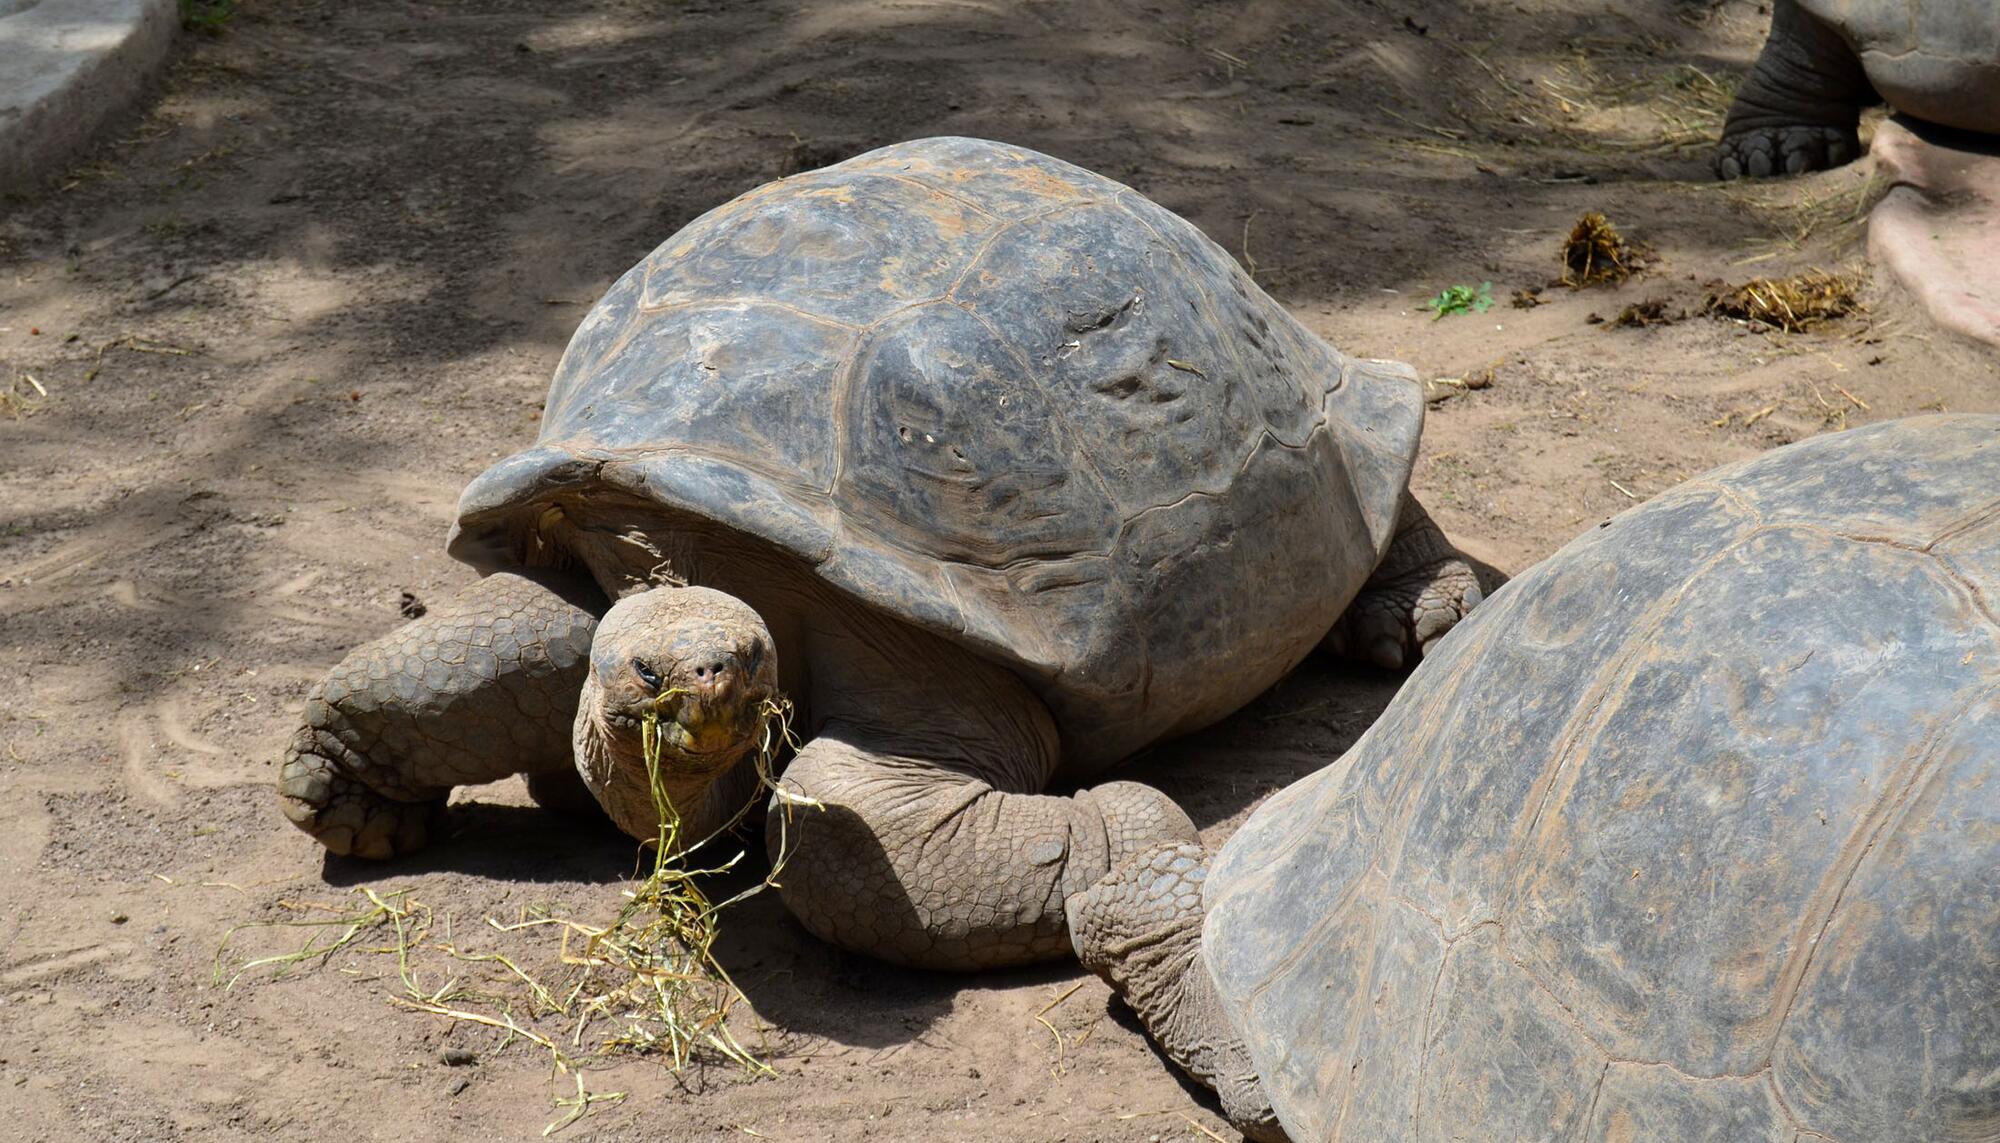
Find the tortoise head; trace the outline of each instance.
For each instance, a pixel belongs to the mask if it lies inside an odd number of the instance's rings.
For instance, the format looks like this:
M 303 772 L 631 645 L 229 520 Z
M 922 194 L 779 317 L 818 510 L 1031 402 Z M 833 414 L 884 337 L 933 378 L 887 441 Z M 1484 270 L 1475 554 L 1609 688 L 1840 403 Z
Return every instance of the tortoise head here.
M 574 734 L 577 763 L 585 783 L 621 830 L 643 839 L 655 838 L 661 821 L 646 761 L 644 730 L 649 714 L 657 719 L 660 790 L 684 820 L 697 827 L 707 821 L 703 809 L 709 787 L 758 747 L 768 705 L 778 695 L 776 647 L 762 618 L 744 602 L 724 593 L 700 587 L 658 587 L 621 599 L 601 620 L 592 643 L 590 670 L 583 687 Z

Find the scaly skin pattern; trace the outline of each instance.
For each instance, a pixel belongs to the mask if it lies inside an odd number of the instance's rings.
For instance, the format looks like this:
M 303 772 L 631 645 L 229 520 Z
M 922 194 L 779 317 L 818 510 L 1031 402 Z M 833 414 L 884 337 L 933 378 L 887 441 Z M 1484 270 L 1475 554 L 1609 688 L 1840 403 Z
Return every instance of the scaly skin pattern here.
M 1803 173 L 1842 165 L 1861 156 L 1857 131 L 1860 109 L 1879 100 L 1857 55 L 1840 35 L 1800 8 L 1796 0 L 1774 0 L 1771 34 L 1731 107 L 1713 164 L 1720 179 Z
M 1377 568 L 1321 644 L 1328 652 L 1392 671 L 1414 665 L 1485 597 L 1475 569 L 1451 543 L 1414 497 L 1406 493 L 1398 518 L 1397 533 Z
M 1209 860 L 1199 844 L 1180 843 L 1156 846 L 1124 862 L 1095 886 L 1068 899 L 1067 910 L 1074 950 L 1084 967 L 1104 979 L 1133 1010 L 1170 1059 L 1201 1084 L 1216 1091 L 1230 1124 L 1258 1143 L 1281 1143 L 1288 1138 L 1268 1101 L 1240 1034 L 1226 1020 L 1199 950 L 1205 916 L 1201 897 Z
M 308 695 L 304 716 L 283 761 L 278 787 L 286 817 L 337 854 L 385 859 L 420 848 L 437 832 L 450 788 L 522 773 L 571 768 L 570 731 L 596 622 L 594 591 L 545 576 L 499 573 L 471 585 L 423 617 L 349 653 Z
M 900 964 L 943 970 L 973 970 L 1038 962 L 1064 956 L 1070 949 L 1063 903 L 1127 856 L 1165 840 L 1191 839 L 1196 833 L 1184 813 L 1159 791 L 1137 783 L 1113 782 L 1066 797 L 997 788 L 987 780 L 921 760 L 870 751 L 824 734 L 808 745 L 783 779 L 786 791 L 826 804 L 823 812 L 793 807 L 789 831 L 800 840 L 779 881 L 786 904 L 808 930 L 835 944 Z M 767 839 L 776 863 L 781 833 L 767 826 Z M 787 812 L 775 800 L 772 815 Z
M 834 944 L 898 963 L 943 970 L 971 970 L 1044 961 L 1069 954 L 1063 901 L 1107 873 L 1121 858 L 1159 842 L 1195 839 L 1193 824 L 1165 795 L 1141 784 L 1114 782 L 1068 796 L 1044 795 L 1064 748 L 1050 712 L 1016 675 L 951 643 L 828 597 L 811 640 L 812 705 L 818 731 L 784 773 L 784 791 L 824 806 L 814 810 L 774 797 L 766 833 L 775 864 L 782 838 L 797 841 L 779 875 L 780 894 L 805 928 Z

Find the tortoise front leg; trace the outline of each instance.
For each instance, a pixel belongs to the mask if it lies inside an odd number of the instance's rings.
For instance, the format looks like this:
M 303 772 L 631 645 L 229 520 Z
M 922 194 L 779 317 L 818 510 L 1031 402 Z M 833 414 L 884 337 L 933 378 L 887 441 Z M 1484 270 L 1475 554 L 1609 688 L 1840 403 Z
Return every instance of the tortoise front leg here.
M 1793 174 L 1839 166 L 1860 156 L 1858 125 L 1861 108 L 1879 100 L 1857 54 L 1835 30 L 1808 14 L 1793 0 L 1774 0 L 1770 33 L 1762 51 L 1731 105 L 1714 160 L 1716 174 L 1723 179 Z
M 1288 1137 L 1276 1117 L 1240 1034 L 1224 1013 L 1199 947 L 1205 916 L 1202 893 L 1209 862 L 1199 844 L 1164 844 L 1128 860 L 1092 888 L 1069 899 L 1067 910 L 1075 952 L 1084 967 L 1103 978 L 1134 1011 L 1166 1056 L 1196 1081 L 1217 1092 L 1225 1116 L 1236 1129 L 1259 1143 L 1283 1143 Z
M 1193 839 L 1195 832 L 1185 814 L 1162 793 L 1138 783 L 1114 782 L 1066 797 L 1034 794 L 997 785 L 998 769 L 896 755 L 844 741 L 837 732 L 816 737 L 787 768 L 782 790 L 823 804 L 821 811 L 773 799 L 765 832 L 775 865 L 780 859 L 781 838 L 797 838 L 776 882 L 789 909 L 809 931 L 830 943 L 891 962 L 939 970 L 973 970 L 1046 961 L 1069 953 L 1064 907 L 1066 897 L 1089 886 L 1123 858 L 1165 840 Z
M 1321 644 L 1332 653 L 1392 670 L 1412 665 L 1483 600 L 1486 588 L 1473 564 L 1452 545 L 1414 496 L 1405 493 L 1395 536 L 1376 570 Z
M 818 631 L 814 677 L 839 681 L 813 695 L 812 705 L 826 720 L 785 771 L 765 828 L 775 864 L 785 841 L 796 842 L 776 878 L 786 904 L 807 929 L 833 944 L 893 962 L 934 969 L 967 970 L 1030 963 L 1068 954 L 1064 899 L 1101 878 L 1122 858 L 1163 841 L 1191 840 L 1197 835 L 1187 816 L 1164 794 L 1143 785 L 1118 781 L 1063 797 L 1040 794 L 1056 769 L 1060 748 L 1055 722 L 1042 702 L 1013 674 L 928 637 L 890 626 L 847 635 Z M 783 793 L 816 800 L 824 809 L 803 808 Z
M 592 586 L 538 572 L 494 574 L 468 587 L 426 615 L 349 653 L 307 696 L 304 724 L 293 737 L 281 769 L 279 788 L 285 816 L 335 853 L 383 859 L 422 847 L 437 827 L 452 786 L 490 781 L 516 773 L 574 771 L 570 736 L 601 600 Z

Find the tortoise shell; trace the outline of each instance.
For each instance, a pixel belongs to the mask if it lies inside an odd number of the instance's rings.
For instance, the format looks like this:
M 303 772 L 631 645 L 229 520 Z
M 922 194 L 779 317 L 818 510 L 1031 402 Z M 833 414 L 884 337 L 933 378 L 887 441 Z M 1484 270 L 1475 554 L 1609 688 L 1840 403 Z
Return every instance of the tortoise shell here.
M 1064 736 L 1066 768 L 1102 766 L 1159 736 L 1195 728 L 1229 712 L 1288 670 L 1315 645 L 1378 561 L 1392 533 L 1421 426 L 1423 401 L 1406 366 L 1347 358 L 1303 328 L 1195 227 L 1123 185 L 1030 150 L 969 138 L 909 141 L 758 188 L 696 219 L 621 278 L 582 322 L 556 372 L 536 446 L 496 464 L 465 490 L 450 551 L 486 571 L 539 559 L 543 514 L 560 493 L 695 515 L 765 541 L 851 596 L 1013 667 L 1049 702 Z
M 1891 107 L 1923 120 L 1972 131 L 2000 133 L 2000 7 L 1991 0 L 1799 0 L 1803 9 L 1838 32 L 1857 53 L 1872 84 Z
M 2000 1122 L 2000 416 L 1935 416 L 1824 436 L 1698 477 L 1576 540 L 1496 593 L 1434 650 L 1367 733 L 1335 764 L 1272 797 L 1222 849 L 1206 882 L 1205 962 L 1293 1139 L 1989 1139 Z

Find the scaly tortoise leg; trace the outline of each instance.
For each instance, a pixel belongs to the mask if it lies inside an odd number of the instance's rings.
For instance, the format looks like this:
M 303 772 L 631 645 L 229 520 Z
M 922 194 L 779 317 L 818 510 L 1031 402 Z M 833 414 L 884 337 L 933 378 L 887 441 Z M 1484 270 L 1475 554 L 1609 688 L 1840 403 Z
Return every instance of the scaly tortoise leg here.
M 1393 670 L 1412 665 L 1484 599 L 1485 590 L 1474 567 L 1451 543 L 1414 497 L 1406 493 L 1398 519 L 1397 533 L 1378 567 L 1323 641 L 1322 647 L 1334 654 Z
M 1761 54 L 1732 102 L 1714 160 L 1716 174 L 1723 179 L 1794 174 L 1840 166 L 1861 156 L 1857 127 L 1861 108 L 1879 100 L 1858 56 L 1839 34 L 1801 9 L 1796 0 L 1774 0 L 1770 33 Z
M 1288 1137 L 1275 1115 L 1240 1034 L 1223 1011 L 1199 948 L 1205 916 L 1202 893 L 1209 862 L 1200 844 L 1164 844 L 1131 858 L 1092 888 L 1069 898 L 1067 909 L 1074 950 L 1085 968 L 1100 976 L 1132 1008 L 1162 1051 L 1192 1078 L 1215 1091 L 1232 1126 L 1258 1143 L 1283 1143 Z
M 1158 790 L 1132 782 L 1112 782 L 1066 796 L 1044 794 L 1060 759 L 1061 746 L 1052 714 L 1018 676 L 932 638 L 887 628 L 847 636 L 818 632 L 815 677 L 833 681 L 811 698 L 825 720 L 785 770 L 764 827 L 775 864 L 785 841 L 796 843 L 777 879 L 784 901 L 805 928 L 833 944 L 893 962 L 934 969 L 969 970 L 1037 962 L 1070 954 L 1063 901 L 1101 878 L 1121 859 L 1163 841 L 1193 840 L 1197 833 L 1184 812 Z M 802 808 L 785 794 L 813 799 L 824 809 Z
M 541 572 L 494 574 L 466 588 L 421 618 L 352 651 L 308 695 L 302 724 L 287 750 L 278 782 L 284 813 L 334 853 L 384 859 L 420 848 L 437 832 L 451 787 L 490 781 L 515 773 L 572 770 L 571 729 L 601 601 L 594 586 Z
M 784 805 L 783 795 L 773 798 L 765 828 L 774 866 L 780 861 L 781 837 L 796 838 L 796 852 L 787 856 L 776 880 L 788 908 L 808 930 L 830 943 L 890 962 L 931 969 L 962 971 L 1035 963 L 1069 954 L 1064 899 L 1090 885 L 1122 859 L 1165 840 L 1192 839 L 1196 832 L 1184 813 L 1163 794 L 1142 784 L 1115 781 L 1065 797 L 1019 791 L 947 765 L 865 749 L 824 733 L 806 745 L 782 776 L 782 791 L 822 803 L 823 810 Z

